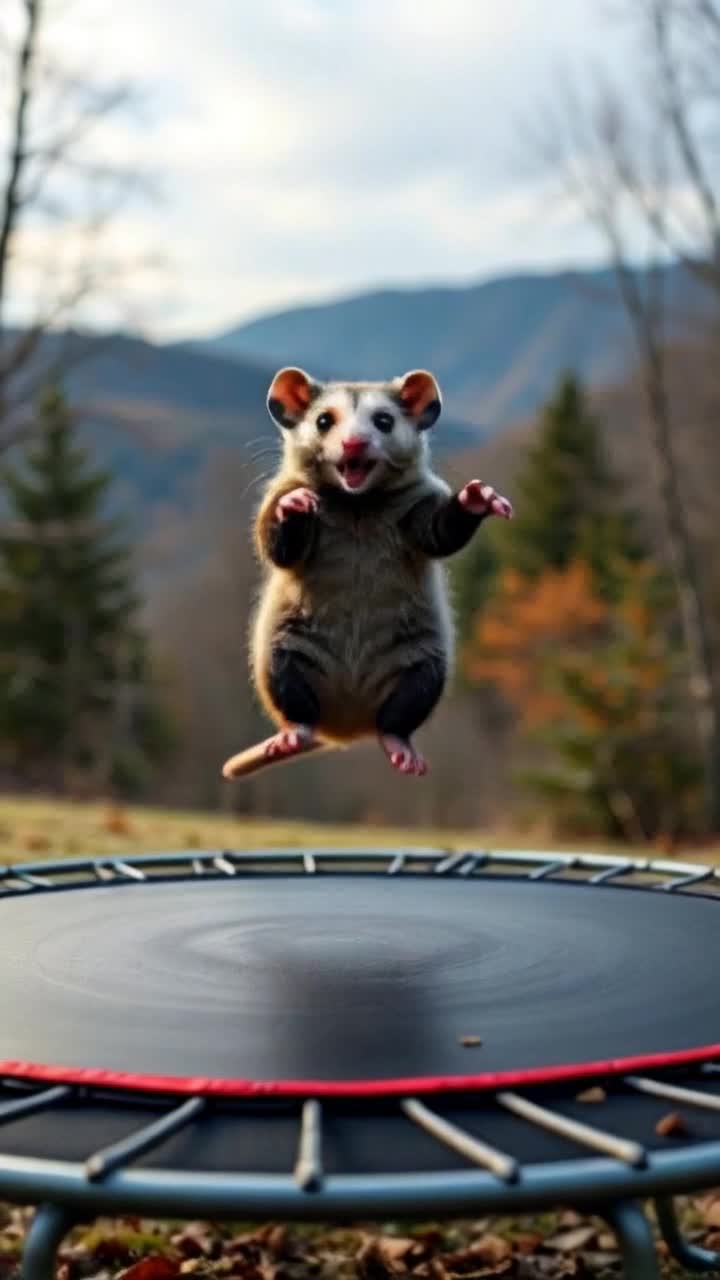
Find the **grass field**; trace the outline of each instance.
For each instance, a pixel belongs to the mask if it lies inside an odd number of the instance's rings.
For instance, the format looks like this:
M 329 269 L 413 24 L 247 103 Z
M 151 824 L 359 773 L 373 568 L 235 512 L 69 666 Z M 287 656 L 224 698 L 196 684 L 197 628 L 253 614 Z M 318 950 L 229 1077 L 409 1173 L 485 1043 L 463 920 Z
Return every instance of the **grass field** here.
M 648 845 L 629 850 L 627 846 L 612 847 L 602 841 L 566 844 L 528 833 L 474 830 L 453 831 L 329 825 L 267 820 L 248 820 L 230 815 L 139 807 L 122 808 L 109 804 L 9 797 L 0 797 L 0 864 L 56 858 L 220 848 L 317 847 L 396 847 L 407 845 L 447 848 L 530 849 L 578 849 L 620 853 L 643 857 L 667 857 L 667 851 Z M 720 862 L 720 845 L 679 849 L 673 856 L 682 861 Z

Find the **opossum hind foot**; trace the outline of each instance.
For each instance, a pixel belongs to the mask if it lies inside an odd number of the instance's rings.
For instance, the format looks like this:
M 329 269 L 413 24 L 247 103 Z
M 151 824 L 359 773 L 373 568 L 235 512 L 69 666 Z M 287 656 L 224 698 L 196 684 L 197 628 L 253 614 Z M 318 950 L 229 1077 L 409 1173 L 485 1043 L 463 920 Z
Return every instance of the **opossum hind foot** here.
M 312 748 L 316 745 L 315 733 L 311 727 L 301 725 L 297 725 L 279 731 L 264 744 L 264 751 L 267 758 L 272 759 L 294 756 Z
M 426 774 L 428 767 L 426 760 L 414 747 L 410 741 L 388 734 L 381 734 L 379 740 L 382 748 L 392 766 L 403 774 L 415 776 L 422 776 Z
M 233 756 L 224 763 L 222 773 L 227 780 L 249 775 L 269 765 L 283 762 L 317 749 L 323 745 L 318 739 L 312 729 L 306 726 L 294 725 L 280 730 L 271 737 Z

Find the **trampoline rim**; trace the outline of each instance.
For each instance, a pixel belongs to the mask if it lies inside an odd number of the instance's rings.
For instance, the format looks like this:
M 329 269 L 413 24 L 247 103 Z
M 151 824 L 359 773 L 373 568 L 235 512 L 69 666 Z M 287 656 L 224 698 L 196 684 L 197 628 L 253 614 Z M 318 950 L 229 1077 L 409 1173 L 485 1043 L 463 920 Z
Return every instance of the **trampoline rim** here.
M 36 878 L 53 874 L 93 873 L 86 883 L 48 884 L 49 891 L 68 890 L 143 882 L 142 872 L 153 868 L 188 867 L 187 879 L 200 878 L 200 870 L 212 869 L 225 861 L 224 874 L 235 874 L 247 863 L 271 863 L 276 860 L 289 864 L 328 859 L 339 863 L 392 861 L 399 858 L 429 863 L 429 874 L 438 874 L 439 864 L 457 860 L 475 860 L 481 868 L 488 864 L 525 865 L 539 869 L 585 870 L 610 873 L 606 883 L 619 888 L 618 877 L 630 874 L 649 874 L 666 878 L 665 884 L 634 886 L 648 891 L 681 888 L 685 878 L 720 880 L 720 866 L 703 863 L 680 863 L 666 859 L 630 858 L 616 854 L 594 854 L 585 850 L 572 851 L 509 849 L 453 849 L 434 846 L 406 847 L 328 847 L 279 846 L 266 849 L 210 849 L 146 852 L 142 854 L 101 854 L 93 858 L 59 858 L 0 865 L 0 892 L 3 897 L 22 897 L 45 890 Z M 29 879 L 23 890 L 8 893 L 3 888 L 4 882 L 23 876 Z M 136 869 L 137 880 L 122 871 Z M 716 892 L 710 894 L 711 899 L 720 899 Z
M 81 1212 L 140 1211 L 149 1215 L 186 1217 L 201 1213 L 214 1217 L 275 1216 L 305 1220 L 377 1214 L 452 1216 L 464 1211 L 509 1212 L 567 1203 L 575 1205 L 679 1194 L 705 1188 L 720 1180 L 720 1141 L 672 1151 L 651 1153 L 642 1168 L 632 1168 L 610 1158 L 597 1157 L 524 1165 L 517 1181 L 511 1184 L 480 1170 L 388 1175 L 326 1175 L 319 1190 L 304 1190 L 290 1174 L 219 1173 L 130 1168 L 118 1170 L 99 1183 L 89 1181 L 83 1164 L 30 1157 L 0 1156 L 0 1197 L 20 1203 L 47 1201 Z

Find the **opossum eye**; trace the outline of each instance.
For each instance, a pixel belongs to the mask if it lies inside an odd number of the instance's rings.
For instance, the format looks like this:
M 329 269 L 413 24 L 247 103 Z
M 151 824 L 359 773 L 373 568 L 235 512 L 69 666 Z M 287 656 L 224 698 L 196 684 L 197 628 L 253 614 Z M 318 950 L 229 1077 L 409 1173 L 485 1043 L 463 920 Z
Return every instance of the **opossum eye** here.
M 331 428 L 335 421 L 334 414 L 329 411 L 319 414 L 316 420 L 316 425 L 319 431 L 326 432 Z
M 389 433 L 393 429 L 394 421 L 393 415 L 385 411 L 378 411 L 372 415 L 372 423 L 381 431 L 385 433 Z

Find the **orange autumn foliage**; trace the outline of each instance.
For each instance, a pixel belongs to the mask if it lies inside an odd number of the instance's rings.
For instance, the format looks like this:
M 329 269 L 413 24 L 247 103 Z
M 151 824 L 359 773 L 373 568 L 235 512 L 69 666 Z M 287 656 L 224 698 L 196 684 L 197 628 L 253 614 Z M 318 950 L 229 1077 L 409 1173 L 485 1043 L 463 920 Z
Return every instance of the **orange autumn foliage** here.
M 538 727 L 568 715 L 583 722 L 587 729 L 600 729 L 617 716 L 641 717 L 648 696 L 661 687 L 668 674 L 666 651 L 656 645 L 653 634 L 655 616 L 646 592 L 652 569 L 641 565 L 628 572 L 627 590 L 619 604 L 611 604 L 596 593 L 590 566 L 578 560 L 561 569 L 548 569 L 538 578 L 528 579 L 511 569 L 503 572 L 492 607 L 477 620 L 464 656 L 464 670 L 469 681 L 494 684 L 530 726 Z M 581 679 L 588 696 L 582 703 L 569 698 L 566 684 L 556 676 L 573 672 Z M 621 657 L 611 648 L 622 637 Z

